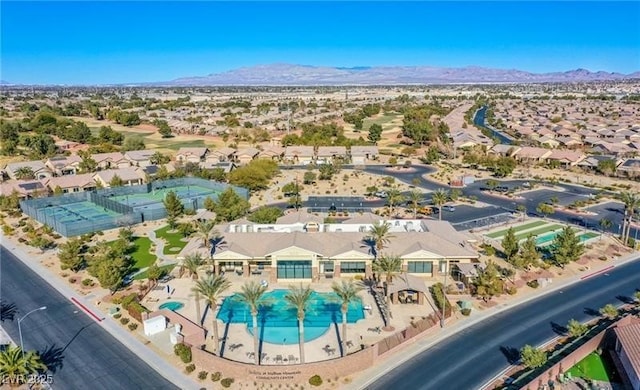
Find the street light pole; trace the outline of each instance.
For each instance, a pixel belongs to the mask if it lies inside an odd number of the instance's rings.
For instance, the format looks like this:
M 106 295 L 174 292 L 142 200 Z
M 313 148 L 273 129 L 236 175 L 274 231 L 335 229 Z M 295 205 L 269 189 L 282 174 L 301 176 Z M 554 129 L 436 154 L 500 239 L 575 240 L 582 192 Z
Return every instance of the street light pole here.
M 18 324 L 19 334 L 20 344 L 23 362 L 24 360 L 24 354 L 23 339 L 21 329 L 21 322 L 28 316 L 33 313 L 37 311 L 46 310 L 47 308 L 46 306 L 42 306 L 29 312 L 21 318 L 18 319 Z

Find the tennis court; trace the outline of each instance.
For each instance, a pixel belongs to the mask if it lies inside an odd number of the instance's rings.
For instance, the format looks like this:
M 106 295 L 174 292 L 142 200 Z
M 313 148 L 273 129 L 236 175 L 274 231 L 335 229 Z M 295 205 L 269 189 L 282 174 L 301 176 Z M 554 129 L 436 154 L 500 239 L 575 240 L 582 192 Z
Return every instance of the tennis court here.
M 110 220 L 121 215 L 117 213 L 89 202 L 85 201 L 81 202 L 47 207 L 43 209 L 44 215 L 52 219 L 56 222 L 66 224 L 82 221 L 90 221 L 94 222 L 106 220 Z
M 172 191 L 176 193 L 177 197 L 183 201 L 188 200 L 203 198 L 210 196 L 215 199 L 222 192 L 208 188 L 192 185 L 194 186 L 180 186 L 169 188 L 159 188 L 147 193 L 136 193 L 125 195 L 112 196 L 110 199 L 115 201 L 132 207 L 136 207 L 150 204 L 161 203 L 165 198 L 168 192 Z

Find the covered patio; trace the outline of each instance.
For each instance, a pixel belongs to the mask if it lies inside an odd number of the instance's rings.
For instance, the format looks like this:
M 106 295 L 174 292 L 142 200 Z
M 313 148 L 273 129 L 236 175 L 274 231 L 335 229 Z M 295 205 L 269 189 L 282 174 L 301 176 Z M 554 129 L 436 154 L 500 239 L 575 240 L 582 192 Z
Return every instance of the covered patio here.
M 393 278 L 392 282 L 387 287 L 388 293 L 393 304 L 403 303 L 404 304 L 417 304 L 421 305 L 425 303 L 425 296 L 428 292 L 428 289 L 424 281 L 420 278 L 407 273 L 403 273 Z

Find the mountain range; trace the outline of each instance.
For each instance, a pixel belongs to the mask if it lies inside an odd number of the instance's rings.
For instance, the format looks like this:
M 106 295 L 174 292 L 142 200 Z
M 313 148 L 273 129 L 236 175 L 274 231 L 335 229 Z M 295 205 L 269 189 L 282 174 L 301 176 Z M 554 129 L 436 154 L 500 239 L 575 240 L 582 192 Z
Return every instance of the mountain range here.
M 418 66 L 391 66 L 371 67 L 363 66 L 350 68 L 300 65 L 279 63 L 244 67 L 220 73 L 210 74 L 206 76 L 185 77 L 166 82 L 148 83 L 152 85 L 179 86 L 304 86 L 356 85 L 392 85 L 415 84 L 458 84 L 481 83 L 533 83 L 556 82 L 579 82 L 640 79 L 640 72 L 625 74 L 601 71 L 595 72 L 584 69 L 579 69 L 562 72 L 536 73 L 512 69 L 497 69 L 472 66 L 457 68 Z

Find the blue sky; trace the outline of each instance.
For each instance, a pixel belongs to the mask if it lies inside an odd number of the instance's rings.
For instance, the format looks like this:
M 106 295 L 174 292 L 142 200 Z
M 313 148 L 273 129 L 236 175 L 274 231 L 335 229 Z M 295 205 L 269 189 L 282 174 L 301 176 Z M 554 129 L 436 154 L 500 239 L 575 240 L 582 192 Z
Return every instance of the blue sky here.
M 114 2 L 46 2 L 1 1 L 1 79 L 16 83 L 96 84 L 156 81 L 221 72 L 243 66 L 281 62 L 330 66 L 421 65 L 456 67 L 471 65 L 501 68 L 513 68 L 535 72 L 560 71 L 581 68 L 629 73 L 640 70 L 640 2 L 480 2 L 302 2 Z

